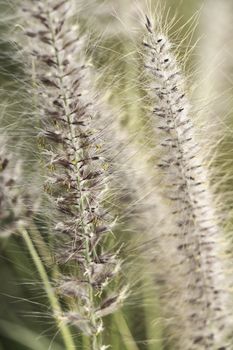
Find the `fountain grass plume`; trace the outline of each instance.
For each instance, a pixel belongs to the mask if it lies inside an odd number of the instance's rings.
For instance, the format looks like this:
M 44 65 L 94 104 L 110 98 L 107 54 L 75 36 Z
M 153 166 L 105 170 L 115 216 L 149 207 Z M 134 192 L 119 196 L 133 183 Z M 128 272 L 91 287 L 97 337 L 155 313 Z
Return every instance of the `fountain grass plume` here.
M 152 20 L 146 17 L 146 32 L 143 44 L 143 51 L 146 71 L 149 81 L 147 89 L 152 97 L 154 127 L 160 150 L 160 159 L 157 165 L 162 180 L 163 196 L 171 211 L 170 221 L 172 226 L 160 236 L 163 258 L 169 262 L 170 268 L 166 283 L 170 283 L 170 301 L 167 299 L 167 311 L 172 319 L 176 349 L 212 349 L 221 350 L 230 348 L 230 344 L 227 338 L 232 333 L 232 317 L 230 313 L 230 291 L 227 260 L 223 257 L 224 239 L 223 229 L 219 226 L 217 212 L 214 206 L 214 200 L 210 189 L 208 173 L 195 134 L 195 129 L 191 117 L 191 107 L 187 95 L 185 78 L 174 52 L 173 46 L 159 24 L 156 26 L 152 24 Z M 157 227 L 156 234 L 161 232 Z M 168 293 L 165 298 L 169 298 Z
M 105 143 L 105 133 L 108 127 L 102 123 L 101 112 L 99 108 L 98 97 L 93 91 L 92 71 L 85 54 L 85 37 L 80 34 L 78 25 L 73 25 L 73 18 L 76 6 L 75 1 L 36 1 L 32 0 L 23 5 L 24 21 L 25 30 L 30 42 L 30 48 L 34 64 L 35 83 L 36 87 L 35 91 L 38 102 L 38 111 L 42 128 L 39 138 L 47 164 L 47 178 L 45 187 L 57 212 L 57 220 L 54 230 L 57 234 L 56 262 L 62 270 L 66 271 L 57 284 L 58 293 L 65 298 L 69 296 L 73 306 L 65 310 L 60 316 L 61 321 L 76 326 L 85 335 L 91 339 L 91 349 L 100 350 L 107 348 L 102 343 L 103 317 L 112 313 L 119 307 L 126 296 L 126 288 L 120 288 L 115 284 L 115 280 L 119 281 L 119 274 L 121 267 L 118 249 L 112 250 L 112 230 L 116 222 L 107 207 L 110 172 L 109 158 Z

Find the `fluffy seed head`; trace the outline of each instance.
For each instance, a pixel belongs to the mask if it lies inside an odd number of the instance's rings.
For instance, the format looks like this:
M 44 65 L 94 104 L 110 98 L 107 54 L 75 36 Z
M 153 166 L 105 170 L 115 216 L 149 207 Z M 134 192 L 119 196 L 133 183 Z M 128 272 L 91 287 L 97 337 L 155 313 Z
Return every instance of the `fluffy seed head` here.
M 36 82 L 36 93 L 38 97 L 38 108 L 41 116 L 42 130 L 39 135 L 40 142 L 45 145 L 44 155 L 47 160 L 48 177 L 45 186 L 57 211 L 57 222 L 55 226 L 59 244 L 56 255 L 61 268 L 70 269 L 70 274 L 64 277 L 58 285 L 58 290 L 60 294 L 74 298 L 77 304 L 77 310 L 65 312 L 61 317 L 67 322 L 75 325 L 83 332 L 95 338 L 100 334 L 103 328 L 102 317 L 110 312 L 104 311 L 103 299 L 112 287 L 115 277 L 119 273 L 120 267 L 118 252 L 111 252 L 111 233 L 115 220 L 109 212 L 107 205 L 109 182 L 110 177 L 107 150 L 105 146 L 105 135 L 106 125 L 101 124 L 102 119 L 96 95 L 93 91 L 89 64 L 85 54 L 85 38 L 80 35 L 78 27 L 72 25 L 74 2 L 50 0 L 46 2 L 40 1 L 32 1 L 28 3 L 32 6 L 25 8 L 26 17 L 27 35 L 30 39 L 32 56 L 35 60 Z M 116 292 L 116 299 L 108 301 L 108 308 L 114 311 L 122 298 L 123 292 Z M 101 341 L 96 348 L 93 344 L 94 349 L 101 349 Z
M 169 314 L 174 311 L 174 319 L 182 330 L 182 334 L 176 329 L 178 349 L 228 349 L 227 335 L 231 334 L 232 319 L 229 313 L 229 287 L 226 275 L 226 265 L 222 255 L 224 237 L 218 222 L 212 194 L 209 188 L 208 176 L 195 135 L 194 127 L 190 117 L 191 109 L 186 93 L 184 79 L 176 58 L 172 51 L 172 46 L 166 36 L 155 30 L 150 19 L 146 17 L 146 25 L 147 33 L 143 44 L 145 52 L 145 68 L 149 75 L 151 83 L 148 89 L 154 101 L 153 116 L 157 136 L 160 140 L 161 160 L 158 164 L 163 180 L 164 189 L 163 194 L 169 205 L 172 215 L 170 232 L 165 232 L 165 240 L 161 236 L 161 247 L 165 260 L 170 261 L 170 272 L 167 271 L 168 283 L 174 287 Z

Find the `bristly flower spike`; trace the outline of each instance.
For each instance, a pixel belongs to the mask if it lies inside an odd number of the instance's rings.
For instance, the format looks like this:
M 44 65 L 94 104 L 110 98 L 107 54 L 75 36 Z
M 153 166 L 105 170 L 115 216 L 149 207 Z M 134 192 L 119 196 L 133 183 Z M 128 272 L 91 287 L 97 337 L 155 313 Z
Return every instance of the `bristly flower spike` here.
M 45 140 L 45 154 L 49 171 L 49 175 L 45 187 L 48 191 L 56 207 L 58 213 L 55 228 L 59 245 L 56 254 L 58 263 L 65 268 L 66 273 L 57 284 L 57 291 L 62 296 L 72 298 L 72 310 L 66 310 L 59 316 L 62 321 L 76 326 L 85 334 L 91 338 L 92 350 L 98 350 L 106 348 L 102 343 L 103 322 L 102 318 L 116 310 L 122 302 L 126 295 L 126 291 L 115 291 L 114 279 L 119 281 L 120 263 L 118 256 L 119 251 L 111 252 L 110 238 L 115 220 L 108 211 L 105 205 L 105 200 L 108 190 L 110 176 L 106 159 L 108 159 L 105 144 L 105 137 L 106 125 L 101 125 L 101 112 L 93 90 L 93 84 L 84 51 L 85 38 L 80 35 L 78 28 L 72 25 L 72 18 L 75 12 L 75 2 L 70 0 L 62 1 L 51 0 L 43 1 L 36 1 L 30 0 L 28 8 L 23 9 L 26 16 L 26 34 L 30 37 L 31 51 L 35 61 L 38 103 L 43 129 L 38 138 Z
M 176 349 L 189 350 L 222 350 L 231 349 L 227 337 L 232 334 L 232 321 L 230 301 L 230 291 L 229 278 L 226 274 L 228 270 L 228 264 L 222 253 L 224 246 L 224 234 L 219 226 L 212 193 L 209 186 L 208 175 L 200 149 L 194 134 L 195 130 L 190 116 L 191 110 L 185 88 L 185 81 L 169 40 L 164 34 L 154 28 L 150 19 L 146 16 L 146 28 L 147 32 L 143 43 L 145 62 L 145 68 L 150 80 L 148 90 L 153 100 L 153 118 L 157 137 L 160 141 L 161 159 L 158 165 L 163 179 L 163 195 L 171 210 L 171 217 L 172 225 L 168 233 L 160 237 L 162 249 L 163 259 L 169 261 L 170 273 L 167 282 L 171 291 L 170 300 L 167 304 L 171 304 L 167 311 L 169 316 L 173 316 L 173 332 L 176 343 Z

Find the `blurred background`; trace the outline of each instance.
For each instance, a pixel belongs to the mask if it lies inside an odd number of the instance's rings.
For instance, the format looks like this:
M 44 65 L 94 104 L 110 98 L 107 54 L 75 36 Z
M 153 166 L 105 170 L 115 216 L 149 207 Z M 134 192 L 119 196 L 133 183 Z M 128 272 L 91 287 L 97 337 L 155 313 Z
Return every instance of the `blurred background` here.
M 147 13 L 149 8 L 156 9 L 163 7 L 164 21 L 169 24 L 175 16 L 176 20 L 170 30 L 174 43 L 179 45 L 179 55 L 184 58 L 194 113 L 192 113 L 203 143 L 211 144 L 211 165 L 214 173 L 213 183 L 219 196 L 223 197 L 222 205 L 226 212 L 224 224 L 227 234 L 231 235 L 233 200 L 232 192 L 233 186 L 232 139 L 233 115 L 232 111 L 233 63 L 233 2 L 229 0 L 165 0 L 161 1 L 151 0 L 151 6 L 142 0 L 77 0 L 79 4 L 79 12 L 77 18 L 83 32 L 87 32 L 90 43 L 88 52 L 96 69 L 102 73 L 99 83 L 113 107 L 118 109 L 120 124 L 130 133 L 138 132 L 139 138 L 144 136 L 144 112 L 139 101 L 143 93 L 140 87 L 140 57 L 136 49 L 140 50 L 142 12 Z M 48 302 L 25 244 L 17 234 L 4 235 L 0 234 L 0 350 L 62 350 L 62 343 L 49 311 Z M 19 144 L 27 166 L 24 172 L 24 184 L 30 177 L 32 187 L 40 187 L 40 183 L 36 178 L 35 165 L 38 161 L 33 132 L 29 134 L 31 119 L 23 114 L 27 105 L 26 94 L 21 84 L 25 79 L 15 39 L 18 18 L 17 9 L 22 5 L 21 1 L 0 0 L 0 84 L 1 98 L 0 102 L 1 128 L 2 134 L 6 129 L 9 136 L 8 149 L 16 153 L 15 149 Z M 106 335 L 114 350 L 171 350 L 164 340 L 165 336 L 160 323 L 159 305 L 155 307 L 156 302 L 150 287 L 153 281 L 144 281 L 136 296 L 132 295 L 125 307 L 115 315 L 106 319 L 108 334 Z M 35 238 L 39 230 L 39 237 L 45 240 L 43 229 L 46 219 L 38 217 L 35 221 Z M 4 227 L 0 217 L 0 229 Z

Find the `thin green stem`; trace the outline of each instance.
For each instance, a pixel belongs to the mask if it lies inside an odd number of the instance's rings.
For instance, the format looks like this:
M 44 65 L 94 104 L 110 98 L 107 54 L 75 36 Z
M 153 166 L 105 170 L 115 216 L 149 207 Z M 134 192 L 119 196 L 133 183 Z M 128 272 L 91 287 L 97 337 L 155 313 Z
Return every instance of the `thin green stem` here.
M 31 239 L 34 243 L 34 245 L 36 248 L 40 256 L 42 261 L 45 263 L 45 266 L 50 266 L 52 262 L 52 257 L 49 248 L 41 234 L 41 233 L 34 222 L 32 220 L 30 223 L 30 231 Z M 57 269 L 52 269 L 55 270 Z
M 75 345 L 72 336 L 69 329 L 66 324 L 61 322 L 57 316 L 62 312 L 58 301 L 49 280 L 47 273 L 41 260 L 37 252 L 31 239 L 29 234 L 26 229 L 22 227 L 20 231 L 24 239 L 30 254 L 36 267 L 44 286 L 44 288 L 50 303 L 53 311 L 53 315 L 57 323 L 57 325 L 61 333 L 66 350 L 75 350 Z
M 118 330 L 121 335 L 123 341 L 127 350 L 139 350 L 139 349 L 132 334 L 124 317 L 122 311 L 120 311 L 113 315 L 114 323 L 115 321 L 116 325 Z
M 88 336 L 82 335 L 82 350 L 89 350 L 90 348 L 90 338 Z

